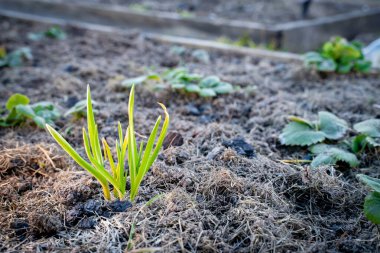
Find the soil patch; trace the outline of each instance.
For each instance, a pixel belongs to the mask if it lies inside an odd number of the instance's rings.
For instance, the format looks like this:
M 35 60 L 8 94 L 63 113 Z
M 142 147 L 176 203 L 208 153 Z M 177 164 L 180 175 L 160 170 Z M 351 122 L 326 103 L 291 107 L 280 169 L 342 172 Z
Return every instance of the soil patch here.
M 192 56 L 193 48 L 185 48 L 185 54 L 173 55 L 172 45 L 164 45 L 149 40 L 138 34 L 112 35 L 65 27 L 68 37 L 65 41 L 46 39 L 38 41 L 26 40 L 27 32 L 42 32 L 48 27 L 2 18 L 0 44 L 11 50 L 25 45 L 31 48 L 34 59 L 19 68 L 4 68 L 0 70 L 0 104 L 4 104 L 12 93 L 18 92 L 28 95 L 32 102 L 47 100 L 55 103 L 63 113 L 73 102 L 84 98 L 87 82 L 91 85 L 93 98 L 97 103 L 96 119 L 102 136 L 112 144 L 118 120 L 126 125 L 128 92 L 116 89 L 108 84 L 118 76 L 133 77 L 153 71 L 165 71 L 170 61 L 172 67 L 186 67 L 190 72 L 208 75 L 217 75 L 223 80 L 241 88 L 232 94 L 210 99 L 188 96 L 168 90 L 156 92 L 150 86 L 136 86 L 135 126 L 140 135 L 147 135 L 160 112 L 156 100 L 167 105 L 171 118 L 171 138 L 143 182 L 136 203 L 103 201 L 99 184 L 69 159 L 58 147 L 46 132 L 28 123 L 19 127 L 0 129 L 0 188 L 2 192 L 0 199 L 0 251 L 21 251 L 123 252 L 127 249 L 151 248 L 164 252 L 272 252 L 378 252 L 380 247 L 377 227 L 366 220 L 362 212 L 362 204 L 366 191 L 353 176 L 360 171 L 379 177 L 379 154 L 375 152 L 362 159 L 361 169 L 346 170 L 345 174 L 330 167 L 313 170 L 305 166 L 283 164 L 280 160 L 302 158 L 308 154 L 304 150 L 280 146 L 278 137 L 290 114 L 313 119 L 319 110 L 328 110 L 351 123 L 371 118 L 379 118 L 380 75 L 331 75 L 324 77 L 306 70 L 298 64 L 218 52 L 208 52 L 211 61 L 205 64 Z M 61 117 L 56 124 L 58 129 L 79 152 L 83 154 L 81 131 L 86 121 Z

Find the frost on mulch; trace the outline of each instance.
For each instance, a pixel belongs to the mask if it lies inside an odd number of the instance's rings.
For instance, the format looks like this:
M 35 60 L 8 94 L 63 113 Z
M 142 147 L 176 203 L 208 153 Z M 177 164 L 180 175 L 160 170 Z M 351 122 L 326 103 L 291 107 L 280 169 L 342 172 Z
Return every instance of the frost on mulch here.
M 205 251 L 238 252 L 274 251 L 285 252 L 303 251 L 314 252 L 327 251 L 332 248 L 341 251 L 360 252 L 371 251 L 377 243 L 377 229 L 362 217 L 361 207 L 364 194 L 358 186 L 347 182 L 337 171 L 328 167 L 319 170 L 301 169 L 282 164 L 259 155 L 252 159 L 244 158 L 229 148 L 225 148 L 211 160 L 206 157 L 188 159 L 180 164 L 168 162 L 166 158 L 187 148 L 170 147 L 153 167 L 144 183 L 136 204 L 112 202 L 108 204 L 102 200 L 97 183 L 81 171 L 60 171 L 70 165 L 61 157 L 55 157 L 52 149 L 42 148 L 41 144 L 6 150 L 0 156 L 2 167 L 1 189 L 8 192 L 2 195 L 1 237 L 4 249 L 31 250 L 53 251 L 57 249 L 68 248 L 75 252 L 120 252 L 127 248 L 132 249 L 148 248 L 167 252 L 180 251 Z M 31 186 L 20 191 L 19 181 L 31 182 Z M 19 240 L 26 240 L 21 246 L 14 243 Z M 17 170 L 13 171 L 17 162 Z
M 378 228 L 363 217 L 362 207 L 366 190 L 354 177 L 359 171 L 378 177 L 379 153 L 370 154 L 362 159 L 362 168 L 342 172 L 329 167 L 312 170 L 305 166 L 282 164 L 281 159 L 302 159 L 308 154 L 305 150 L 280 146 L 278 138 L 289 114 L 312 119 L 320 110 L 327 110 L 352 123 L 380 116 L 379 104 L 380 86 L 378 75 L 358 76 L 333 76 L 324 77 L 308 72 L 296 64 L 210 52 L 211 64 L 203 64 L 185 56 L 177 62 L 195 73 L 215 75 L 240 87 L 234 94 L 208 99 L 204 99 L 175 94 L 169 90 L 158 93 L 144 86 L 137 86 L 135 120 L 140 135 L 148 135 L 159 113 L 156 101 L 163 102 L 168 108 L 171 118 L 170 129 L 173 133 L 143 182 L 136 202 L 132 205 L 128 200 L 104 202 L 99 184 L 69 158 L 44 130 L 25 125 L 13 128 L 0 128 L 0 251 L 21 252 L 123 252 L 127 250 L 157 250 L 164 252 L 374 252 L 380 250 Z M 63 112 L 70 108 L 69 102 L 84 99 L 86 83 L 90 83 L 99 112 L 96 116 L 101 136 L 112 142 L 118 119 L 125 126 L 127 119 L 127 93 L 107 87 L 108 81 L 118 75 L 133 77 L 147 73 L 146 66 L 153 66 L 160 72 L 167 69 L 162 59 L 174 60 L 169 54 L 170 46 L 153 42 L 138 35 L 108 35 L 71 28 L 67 30 L 70 40 L 52 43 L 44 41 L 32 42 L 21 39 L 29 32 L 43 31 L 46 27 L 4 19 L 0 23 L 5 32 L 0 38 L 0 43 L 13 48 L 29 45 L 34 53 L 34 61 L 22 67 L 2 69 L 0 79 L 0 104 L 4 104 L 12 93 L 19 92 L 28 95 L 33 102 L 50 100 Z M 56 123 L 59 130 L 79 152 L 83 153 L 81 130 L 86 120 L 73 121 L 69 118 L 60 118 Z

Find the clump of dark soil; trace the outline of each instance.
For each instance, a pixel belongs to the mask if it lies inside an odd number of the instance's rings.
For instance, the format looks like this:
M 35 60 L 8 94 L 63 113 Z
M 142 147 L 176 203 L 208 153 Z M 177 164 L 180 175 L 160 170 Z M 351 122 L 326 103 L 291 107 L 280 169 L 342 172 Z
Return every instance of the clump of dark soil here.
M 320 110 L 327 110 L 352 123 L 371 118 L 380 118 L 380 111 L 376 105 L 380 94 L 379 75 L 329 75 L 324 78 L 305 70 L 298 63 L 239 56 L 218 52 L 209 52 L 210 63 L 206 64 L 183 55 L 178 64 L 194 73 L 215 75 L 239 88 L 233 94 L 207 99 L 177 94 L 168 89 L 157 93 L 144 84 L 136 87 L 135 127 L 140 135 L 148 135 L 160 111 L 156 102 L 163 102 L 168 108 L 171 117 L 170 134 L 162 151 L 143 182 L 136 201 L 133 205 L 126 200 L 105 202 L 99 184 L 62 152 L 45 131 L 28 125 L 0 129 L 0 250 L 26 252 L 44 251 L 101 252 L 124 252 L 128 249 L 148 249 L 166 252 L 377 252 L 380 248 L 377 227 L 366 220 L 361 210 L 366 190 L 354 177 L 356 173 L 363 172 L 378 177 L 379 156 L 376 151 L 361 159 L 361 168 L 342 172 L 331 167 L 311 170 L 308 166 L 283 164 L 282 159 L 299 159 L 308 154 L 306 150 L 281 146 L 277 138 L 287 121 L 288 114 L 313 119 Z M 160 72 L 168 69 L 161 59 L 171 59 L 170 45 L 159 44 L 138 34 L 113 35 L 81 30 L 73 27 L 65 28 L 69 39 L 58 41 L 46 39 L 35 42 L 26 39 L 27 32 L 43 31 L 47 26 L 1 19 L 0 27 L 4 32 L 0 42 L 9 50 L 28 45 L 32 50 L 35 59 L 18 68 L 2 68 L 0 74 L 0 104 L 4 104 L 12 93 L 19 92 L 28 95 L 32 102 L 47 100 L 55 103 L 63 113 L 73 102 L 85 98 L 86 83 L 91 84 L 93 99 L 98 103 L 96 117 L 101 137 L 106 137 L 112 146 L 118 120 L 126 125 L 128 92 L 118 90 L 107 84 L 118 76 L 133 77 L 148 73 L 148 65 Z M 61 117 L 57 123 L 57 128 L 80 153 L 84 155 L 81 132 L 86 120 Z

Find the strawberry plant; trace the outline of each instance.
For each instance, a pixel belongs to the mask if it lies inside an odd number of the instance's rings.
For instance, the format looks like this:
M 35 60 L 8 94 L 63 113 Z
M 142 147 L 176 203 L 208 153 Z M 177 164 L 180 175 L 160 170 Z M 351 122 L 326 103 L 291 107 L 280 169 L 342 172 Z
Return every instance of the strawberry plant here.
M 376 224 L 380 224 L 380 179 L 375 178 L 365 175 L 362 174 L 358 174 L 357 177 L 358 179 L 372 189 L 373 191 L 368 194 L 365 199 L 364 204 L 364 213 L 367 219 Z
M 285 127 L 279 137 L 281 144 L 292 146 L 309 146 L 309 150 L 312 154 L 314 158 L 311 162 L 311 167 L 317 167 L 323 165 L 333 165 L 340 161 L 346 163 L 352 167 L 357 167 L 360 163 L 357 157 L 366 147 L 374 148 L 380 146 L 380 120 L 372 119 L 361 122 L 354 125 L 357 135 L 350 140 L 349 138 L 344 139 L 346 133 L 349 128 L 347 123 L 343 120 L 328 112 L 323 111 L 319 113 L 319 119 L 316 121 L 311 121 L 301 118 L 293 116 L 289 117 L 290 122 Z M 327 144 L 322 142 L 329 142 Z
M 24 61 L 29 61 L 33 59 L 33 57 L 30 49 L 26 47 L 18 48 L 20 49 L 15 50 L 8 54 L 5 49 L 6 48 L 0 47 L 0 68 L 3 67 L 17 67 L 22 65 Z
M 0 118 L 0 126 L 5 127 L 14 126 L 19 125 L 27 121 L 28 119 L 35 123 L 35 124 L 43 129 L 46 123 L 53 125 L 55 120 L 59 118 L 60 114 L 56 107 L 52 103 L 48 102 L 41 102 L 33 104 L 29 104 L 30 102 L 29 98 L 24 95 L 16 93 L 11 96 L 8 100 L 6 104 L 6 109 L 8 110 L 8 114 Z
M 358 72 L 365 73 L 371 71 L 371 62 L 365 59 L 362 50 L 362 45 L 357 42 L 349 42 L 345 39 L 341 37 L 334 37 L 329 41 L 324 44 L 320 52 L 309 52 L 305 54 L 304 58 L 304 62 L 306 66 L 310 68 L 314 68 L 321 72 L 335 72 L 345 74 L 353 71 Z
M 87 104 L 87 100 L 80 100 L 65 113 L 64 116 L 67 117 L 71 115 L 73 116 L 74 120 L 86 117 L 87 111 L 86 112 Z M 94 101 L 92 101 L 92 104 L 96 105 L 97 103 Z M 93 112 L 95 113 L 98 111 L 94 109 L 93 108 Z
M 42 39 L 45 38 L 50 38 L 60 40 L 62 40 L 66 38 L 66 33 L 58 26 L 53 26 L 43 32 L 35 33 L 30 33 L 28 34 L 28 38 L 31 40 L 37 41 Z
M 380 147 L 380 119 L 370 119 L 365 121 L 358 123 L 354 125 L 354 128 L 359 134 L 353 138 L 352 143 L 352 147 L 353 151 L 357 153 L 362 151 L 368 146 L 373 148 Z
M 160 83 L 164 83 L 168 84 L 174 90 L 187 93 L 194 93 L 200 96 L 205 97 L 212 97 L 223 94 L 227 94 L 233 92 L 233 86 L 229 83 L 221 81 L 219 77 L 215 76 L 204 76 L 197 74 L 193 74 L 189 73 L 186 69 L 180 68 L 171 69 L 161 74 L 153 74 L 124 80 L 121 84 L 124 87 L 131 87 L 135 83 L 137 84 L 146 82 L 150 80 L 156 81 Z
M 318 121 L 313 122 L 308 120 L 293 116 L 289 117 L 290 122 L 284 129 L 282 133 L 279 138 L 282 144 L 286 145 L 309 146 L 326 140 L 337 140 L 343 137 L 346 132 L 348 128 L 348 124 L 343 120 L 328 112 L 323 111 L 318 113 L 319 117 Z

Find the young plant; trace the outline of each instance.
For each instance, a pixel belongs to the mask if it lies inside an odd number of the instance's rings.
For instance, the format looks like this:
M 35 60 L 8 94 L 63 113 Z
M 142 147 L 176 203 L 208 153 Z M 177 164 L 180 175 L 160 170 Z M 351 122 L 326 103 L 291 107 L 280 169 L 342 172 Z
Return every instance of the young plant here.
M 327 139 L 330 140 L 337 140 L 343 137 L 346 132 L 348 128 L 348 124 L 343 120 L 330 113 L 325 111 L 318 112 L 319 120 L 313 122 L 308 120 L 293 116 L 289 117 L 290 123 L 284 128 L 282 133 L 279 137 L 281 142 L 283 145 L 298 146 L 309 146 L 323 141 Z
M 279 138 L 283 145 L 298 146 L 309 146 L 309 150 L 315 156 L 311 162 L 311 167 L 317 167 L 323 165 L 334 165 L 340 161 L 344 162 L 353 167 L 357 167 L 360 163 L 356 155 L 363 151 L 367 147 L 380 147 L 380 120 L 374 119 L 364 121 L 354 125 L 354 129 L 359 133 L 352 140 L 348 139 L 344 139 L 340 142 L 333 144 L 324 144 L 323 141 L 335 142 L 343 138 L 348 128 L 348 124 L 343 120 L 328 112 L 319 112 L 319 120 L 314 122 L 294 116 L 290 117 L 291 122 L 284 128 Z
M 146 143 L 141 142 L 138 150 L 137 147 L 138 147 L 135 136 L 133 115 L 134 111 L 134 87 L 133 85 L 130 93 L 129 106 L 129 126 L 127 131 L 128 149 L 128 160 L 130 180 L 131 189 L 130 192 L 130 200 L 133 201 L 138 193 L 139 187 L 145 175 L 156 159 L 164 141 L 169 124 L 169 115 L 166 108 L 163 104 L 159 103 L 163 110 L 165 114 L 165 118 L 162 127 L 161 132 L 158 137 L 156 144 L 154 145 L 157 135 L 158 131 L 161 121 L 161 116 L 158 117 L 149 137 Z
M 0 48 L 0 68 L 3 67 L 17 67 L 22 65 L 24 61 L 29 61 L 33 59 L 33 57 L 30 48 L 24 47 L 18 49 L 11 52 L 12 53 L 7 54 L 5 48 Z
M 364 213 L 367 219 L 376 224 L 380 224 L 380 179 L 374 178 L 366 175 L 360 174 L 358 174 L 357 177 L 358 179 L 372 189 L 373 191 L 366 196 L 364 204 Z
M 87 100 L 82 100 L 80 101 L 79 101 L 67 111 L 64 115 L 66 117 L 70 116 L 71 115 L 73 116 L 76 121 L 76 119 L 85 118 L 86 116 Z M 97 113 L 97 110 L 93 109 L 93 113 Z M 94 101 L 91 102 L 93 103 L 91 104 L 96 105 L 96 102 Z
M 298 146 L 311 146 L 310 150 L 315 156 L 311 163 L 311 167 L 317 167 L 323 165 L 333 165 L 340 161 L 347 162 L 351 167 L 356 167 L 359 163 L 355 155 L 338 146 L 322 144 L 316 144 L 328 140 L 332 140 L 332 141 L 341 139 L 345 134 L 348 128 L 348 124 L 343 120 L 328 112 L 323 111 L 319 113 L 319 117 L 318 121 L 311 121 L 301 118 L 293 116 L 289 118 L 291 122 L 284 128 L 282 133 L 279 137 L 281 142 L 283 145 Z
M 44 38 L 50 38 L 60 40 L 62 40 L 66 38 L 66 33 L 58 26 L 53 26 L 44 32 L 34 33 L 29 33 L 28 36 L 29 39 L 32 40 L 36 41 L 40 40 Z
M 366 60 L 363 54 L 362 49 L 362 45 L 357 42 L 349 42 L 345 39 L 341 37 L 334 37 L 329 41 L 324 44 L 320 52 L 309 52 L 305 54 L 304 61 L 305 65 L 310 68 L 315 68 L 321 72 L 335 72 L 339 73 L 344 74 L 354 71 L 364 73 L 371 71 L 371 62 Z
M 375 148 L 380 147 L 380 119 L 371 119 L 358 123 L 354 125 L 354 128 L 359 134 L 353 138 L 352 143 L 352 148 L 355 153 L 362 152 L 366 147 Z
M 44 128 L 46 123 L 53 125 L 55 120 L 59 118 L 60 114 L 56 107 L 52 103 L 48 102 L 41 102 L 33 104 L 29 104 L 30 102 L 29 98 L 24 95 L 16 93 L 11 96 L 8 100 L 6 104 L 6 108 L 8 111 L 8 115 L 0 118 L 0 126 L 5 127 L 14 126 L 19 125 L 25 122 L 29 119 L 33 121 L 38 127 Z
M 345 149 L 345 147 L 337 145 L 319 144 L 314 145 L 309 148 L 312 154 L 316 155 L 311 163 L 311 168 L 315 168 L 322 165 L 334 165 L 339 161 L 347 163 L 351 167 L 357 167 L 360 163 L 356 155 Z
M 200 75 L 196 74 L 190 74 L 186 69 L 180 68 L 176 68 L 167 71 L 161 74 L 153 74 L 145 76 L 141 76 L 134 78 L 125 80 L 120 84 L 125 87 L 131 87 L 135 83 L 143 83 L 149 80 L 164 82 L 168 83 L 173 90 L 189 93 L 195 93 L 203 97 L 213 97 L 218 95 L 232 93 L 233 91 L 233 86 L 229 83 L 221 81 L 218 76 L 208 76 L 204 77 Z
M 46 127 L 49 132 L 57 142 L 73 159 L 80 166 L 86 170 L 99 181 L 102 187 L 104 196 L 107 201 L 111 199 L 110 189 L 109 185 L 113 185 L 113 193 L 116 198 L 123 199 L 126 193 L 127 173 L 125 169 L 125 160 L 128 156 L 130 186 L 131 184 L 130 198 L 132 202 L 138 193 L 138 189 L 145 175 L 157 157 L 163 141 L 165 137 L 169 123 L 169 116 L 164 105 L 160 104 L 164 110 L 166 117 L 156 144 L 154 145 L 162 117 L 158 118 L 145 147 L 145 151 L 143 152 L 144 145 L 142 142 L 138 152 L 134 129 L 133 120 L 134 92 L 134 86 L 132 86 L 129 99 L 129 126 L 124 137 L 123 132 L 120 122 L 118 124 L 118 139 L 115 143 L 117 163 L 113 156 L 110 147 L 105 138 L 102 139 L 103 149 L 102 154 L 97 125 L 96 124 L 92 107 L 90 88 L 88 85 L 87 90 L 87 125 L 88 133 L 83 127 L 83 139 L 85 149 L 89 162 L 82 158 L 66 140 L 55 130 L 47 124 Z M 106 169 L 106 160 L 109 164 L 111 173 Z

